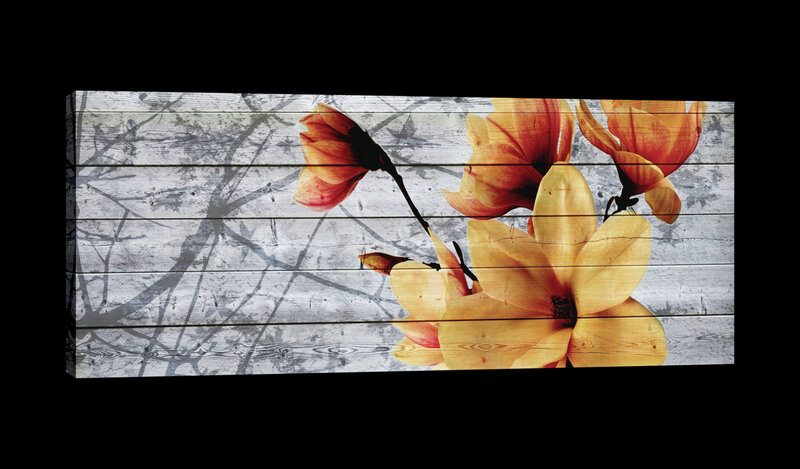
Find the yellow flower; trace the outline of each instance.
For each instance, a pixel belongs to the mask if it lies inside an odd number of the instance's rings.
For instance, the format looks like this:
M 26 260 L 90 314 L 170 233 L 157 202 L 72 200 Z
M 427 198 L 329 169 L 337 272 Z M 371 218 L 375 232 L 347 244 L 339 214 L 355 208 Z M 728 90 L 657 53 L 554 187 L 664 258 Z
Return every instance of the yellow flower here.
M 479 286 L 475 282 L 470 290 L 465 275 L 457 258 L 429 227 L 428 232 L 431 236 L 440 266 L 439 270 L 419 262 L 379 253 L 373 253 L 359 257 L 366 266 L 383 273 L 388 273 L 392 290 L 398 301 L 409 315 L 392 324 L 406 335 L 394 347 L 393 354 L 399 361 L 416 366 L 432 366 L 436 369 L 445 369 L 444 360 L 439 347 L 438 334 L 439 322 L 446 309 L 447 302 L 479 290 Z
M 574 366 L 607 366 L 660 365 L 666 357 L 666 343 L 663 327 L 650 311 L 630 297 L 646 271 L 650 254 L 650 224 L 641 216 L 624 212 L 612 216 L 598 228 L 594 202 L 588 185 L 580 172 L 568 163 L 556 162 L 542 180 L 533 210 L 533 235 L 493 220 L 470 220 L 468 227 L 469 250 L 474 272 L 480 282 L 482 292 L 449 301 L 439 323 L 438 338 L 444 362 L 449 369 L 537 367 L 565 366 L 567 359 Z

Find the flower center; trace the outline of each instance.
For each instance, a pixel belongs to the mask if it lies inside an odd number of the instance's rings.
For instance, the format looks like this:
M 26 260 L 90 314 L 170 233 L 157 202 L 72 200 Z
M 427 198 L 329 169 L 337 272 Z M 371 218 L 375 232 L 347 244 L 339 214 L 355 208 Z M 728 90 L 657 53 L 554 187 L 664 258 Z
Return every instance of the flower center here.
M 358 125 L 354 125 L 348 133 L 354 153 L 361 166 L 369 170 L 374 170 L 383 169 L 387 163 L 388 157 L 380 146 L 362 129 Z
M 574 327 L 577 321 L 577 313 L 574 302 L 571 298 L 560 297 L 555 295 L 551 297 L 551 302 L 553 306 L 553 317 L 559 320 L 567 327 Z

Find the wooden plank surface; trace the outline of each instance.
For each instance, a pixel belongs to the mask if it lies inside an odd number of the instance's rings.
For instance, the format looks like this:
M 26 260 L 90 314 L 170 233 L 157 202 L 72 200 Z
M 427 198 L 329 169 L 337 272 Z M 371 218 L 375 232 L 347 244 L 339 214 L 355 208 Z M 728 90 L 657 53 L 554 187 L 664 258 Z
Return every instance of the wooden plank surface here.
M 404 364 L 392 358 L 392 350 L 403 335 L 389 323 L 345 323 L 264 325 L 86 329 L 78 330 L 78 377 L 259 374 L 288 373 L 404 371 L 425 369 Z M 664 366 L 684 365 L 732 364 L 734 337 L 733 316 L 718 316 L 669 317 L 661 319 L 671 352 Z
M 328 213 L 312 212 L 292 199 L 304 159 L 297 135 L 306 129 L 298 120 L 319 102 L 334 106 L 357 120 L 392 159 L 422 214 L 445 243 L 458 242 L 471 266 L 466 236 L 467 219 L 445 201 L 440 190 L 457 190 L 471 152 L 464 125 L 468 114 L 487 115 L 495 110 L 489 98 L 390 96 L 248 95 L 218 93 L 78 92 L 66 99 L 67 298 L 75 321 L 75 371 L 79 377 L 417 370 L 392 358 L 392 348 L 404 336 L 391 324 L 407 315 L 394 296 L 388 277 L 361 267 L 357 255 L 375 250 L 431 263 L 437 260 L 429 238 L 424 234 L 390 177 L 381 171 L 368 174 L 349 198 Z M 710 102 L 697 150 L 670 178 L 683 204 L 678 222 L 669 225 L 655 219 L 642 199 L 635 208 L 651 223 L 651 254 L 645 275 L 633 296 L 658 317 L 668 336 L 667 365 L 734 363 L 734 102 Z M 572 159 L 593 191 L 598 224 L 609 198 L 621 189 L 613 161 L 583 138 L 576 124 Z M 524 230 L 531 211 L 518 208 L 498 220 Z M 601 125 L 606 120 L 597 100 L 587 101 Z

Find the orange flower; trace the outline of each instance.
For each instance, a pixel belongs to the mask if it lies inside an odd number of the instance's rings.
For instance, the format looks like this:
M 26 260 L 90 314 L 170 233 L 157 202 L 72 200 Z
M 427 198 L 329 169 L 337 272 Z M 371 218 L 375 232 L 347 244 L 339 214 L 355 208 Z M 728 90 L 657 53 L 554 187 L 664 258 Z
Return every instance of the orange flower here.
M 352 120 L 332 107 L 320 103 L 308 114 L 299 121 L 307 127 L 307 131 L 300 133 L 301 146 L 304 154 L 306 164 L 301 171 L 294 197 L 297 202 L 317 211 L 326 211 L 341 203 L 355 188 L 358 182 L 371 170 L 380 169 L 387 159 L 382 149 Z
M 666 341 L 662 324 L 647 309 L 630 296 L 645 274 L 650 254 L 650 225 L 643 217 L 625 212 L 611 216 L 598 229 L 593 198 L 587 183 L 578 170 L 566 163 L 556 163 L 543 178 L 533 210 L 534 236 L 494 220 L 469 220 L 468 241 L 474 271 L 480 281 L 482 292 L 449 301 L 439 323 L 438 339 L 443 359 L 449 369 L 540 367 L 566 366 L 567 358 L 573 366 L 611 366 L 660 365 L 666 357 Z
M 574 116 L 566 100 L 539 99 L 493 98 L 495 110 L 484 119 L 473 114 L 467 117 L 467 136 L 473 152 L 464 173 L 458 192 L 443 190 L 444 197 L 456 210 L 472 218 L 483 219 L 500 216 L 517 207 L 532 208 L 537 189 L 543 176 L 555 161 L 570 161 L 574 126 Z
M 439 321 L 445 311 L 447 302 L 480 290 L 479 284 L 473 283 L 472 290 L 468 287 L 465 275 L 457 258 L 429 228 L 428 232 L 433 241 L 441 269 L 437 270 L 425 264 L 384 254 L 376 253 L 360 256 L 364 265 L 383 273 L 389 268 L 390 281 L 392 290 L 399 303 L 410 314 L 406 317 L 392 324 L 406 335 L 396 345 L 393 350 L 393 355 L 402 362 L 416 366 L 433 366 L 437 369 L 444 368 L 438 337 Z
M 610 155 L 616 164 L 623 187 L 623 197 L 644 193 L 646 200 L 651 207 L 655 216 L 668 223 L 673 223 L 679 216 L 681 205 L 680 198 L 667 177 L 685 162 L 695 149 L 701 133 L 703 117 L 708 105 L 701 101 L 693 103 L 687 113 L 685 101 L 657 101 L 599 100 L 607 119 L 608 131 L 599 124 L 589 110 L 584 100 L 580 100 L 577 112 L 580 130 L 589 142 L 602 151 Z

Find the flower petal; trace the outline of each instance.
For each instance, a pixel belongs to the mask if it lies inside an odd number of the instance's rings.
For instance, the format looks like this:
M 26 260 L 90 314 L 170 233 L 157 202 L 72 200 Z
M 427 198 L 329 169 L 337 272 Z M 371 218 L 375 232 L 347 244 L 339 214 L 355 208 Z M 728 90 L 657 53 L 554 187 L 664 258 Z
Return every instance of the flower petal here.
M 406 261 L 395 265 L 391 270 L 390 283 L 393 292 L 398 302 L 409 314 L 408 318 L 421 321 L 436 321 L 440 320 L 445 311 L 445 305 L 446 291 L 444 278 L 438 271 L 424 264 L 414 261 Z
M 349 141 L 348 137 L 340 133 L 328 125 L 320 118 L 319 121 L 306 120 L 304 123 L 307 127 L 307 131 L 300 133 L 312 141 L 329 140 L 334 140 L 346 142 Z
M 573 265 L 578 254 L 597 227 L 596 208 L 590 188 L 579 170 L 570 164 L 557 162 L 551 168 L 542 180 L 533 209 L 532 224 L 536 239 L 541 245 L 551 265 L 559 268 L 554 271 L 563 285 L 568 285 Z
M 504 132 L 521 152 L 525 162 L 533 165 L 539 173 L 544 174 L 552 163 L 560 159 L 559 152 L 559 134 L 564 132 L 562 140 L 568 139 L 571 148 L 573 122 L 568 118 L 572 113 L 568 106 L 562 107 L 567 103 L 563 100 L 547 99 L 493 98 L 492 102 L 497 110 L 489 116 Z M 561 115 L 565 108 L 569 115 Z M 570 125 L 568 129 L 562 126 Z M 563 149 L 567 148 L 562 144 Z
M 602 126 L 598 122 L 594 117 L 588 107 L 585 101 L 581 99 L 576 109 L 579 127 L 583 135 L 591 144 L 609 155 L 613 155 L 616 150 L 621 148 L 613 136 Z
M 653 163 L 658 164 L 665 160 L 671 145 L 671 135 L 669 129 L 655 116 L 629 105 L 624 102 L 614 104 L 611 112 L 607 112 L 607 122 L 609 131 L 620 139 L 622 150 L 633 152 L 644 157 Z
M 680 214 L 681 206 L 681 201 L 674 187 L 668 178 L 663 178 L 654 186 L 645 192 L 645 200 L 650 205 L 653 215 L 665 222 L 671 224 L 675 222 Z
M 447 202 L 457 211 L 468 217 L 478 219 L 489 219 L 501 216 L 517 206 L 510 204 L 505 206 L 495 207 L 490 207 L 483 204 L 474 196 L 468 193 L 461 191 L 449 191 L 442 189 L 442 192 Z
M 527 319 L 529 312 L 489 297 L 484 291 L 473 295 L 463 297 L 448 304 L 447 312 L 439 324 L 439 340 L 443 355 L 449 368 L 454 369 L 489 368 L 509 368 L 517 358 L 534 348 L 539 340 L 559 328 L 557 322 L 549 318 L 535 319 Z
M 330 126 L 340 133 L 346 135 L 347 135 L 352 127 L 356 125 L 354 121 L 336 109 L 323 103 L 318 103 L 314 111 L 320 115 L 326 124 Z
M 489 143 L 489 137 L 486 120 L 474 114 L 468 114 L 466 121 L 466 132 L 469 144 L 473 150 L 488 143 Z
M 576 258 L 576 265 L 572 279 L 572 292 L 579 318 L 609 308 L 625 301 L 639 284 L 647 268 L 651 249 L 651 226 L 642 216 L 621 212 L 608 218 L 598 229 L 589 240 Z
M 698 143 L 702 129 L 702 120 L 708 105 L 704 102 L 700 101 L 692 104 L 688 113 L 683 113 L 676 117 L 676 121 L 670 129 L 672 134 L 672 141 L 669 152 L 661 163 L 660 166 L 666 177 L 674 171 L 694 152 Z
M 437 235 L 429 227 L 428 232 L 432 239 L 439 263 L 441 268 L 440 273 L 444 276 L 446 287 L 447 298 L 463 296 L 469 294 L 469 288 L 467 284 L 466 277 L 461 267 L 460 262 L 453 252 L 448 249 Z
M 579 318 L 574 329 L 567 354 L 571 363 L 577 367 L 626 366 L 659 366 L 665 361 L 667 353 L 666 337 L 662 324 L 648 309 L 630 297 L 624 302 L 603 312 L 603 317 Z
M 664 174 L 659 167 L 641 156 L 635 153 L 624 151 L 617 151 L 613 154 L 613 158 L 617 167 L 622 173 L 627 180 L 623 179 L 622 182 L 625 187 L 631 190 L 633 194 L 641 194 L 664 178 Z
M 363 265 L 371 269 L 388 276 L 390 273 L 394 265 L 409 260 L 408 258 L 395 256 L 378 252 L 373 252 L 360 255 L 358 257 Z
M 572 146 L 575 128 L 575 115 L 566 100 L 559 100 L 559 112 L 560 120 L 559 125 L 561 138 L 560 139 L 556 161 L 560 161 L 569 162 L 572 154 Z
M 313 142 L 301 133 L 301 144 L 308 169 L 317 177 L 330 184 L 338 184 L 366 171 L 359 163 L 354 154 L 352 147 L 349 143 L 336 140 L 324 140 Z
M 294 200 L 299 203 L 315 211 L 324 211 L 329 210 L 343 201 L 355 188 L 357 184 L 367 173 L 363 172 L 350 179 L 337 184 L 330 184 L 315 176 L 309 167 L 303 167 L 298 178 L 298 185 L 294 195 Z
M 523 160 L 512 146 L 501 144 L 491 143 L 483 146 L 476 150 L 470 161 L 470 165 L 465 168 L 464 178 L 472 178 L 473 188 L 473 195 L 484 205 L 496 208 L 510 205 L 532 209 L 537 187 L 542 178 L 541 174 Z
M 444 360 L 440 349 L 436 348 L 427 348 L 413 342 L 407 337 L 403 337 L 394 347 L 392 353 L 396 359 L 404 363 L 414 366 L 432 366 L 442 363 Z
M 536 346 L 526 352 L 514 361 L 511 368 L 540 368 L 545 367 L 551 364 L 555 364 L 563 360 L 566 356 L 572 333 L 572 328 L 559 328 L 555 327 L 552 331 L 537 342 Z
M 415 343 L 427 348 L 439 348 L 438 333 L 438 327 L 432 323 L 415 320 L 405 320 L 396 321 L 392 323 L 396 328 L 402 332 L 411 340 Z
M 470 256 L 473 265 L 472 270 L 478 278 L 483 291 L 494 299 L 531 311 L 531 314 L 552 312 L 552 295 L 565 297 L 565 290 L 559 281 L 541 247 L 534 238 L 522 231 L 494 220 L 469 220 L 467 233 Z

